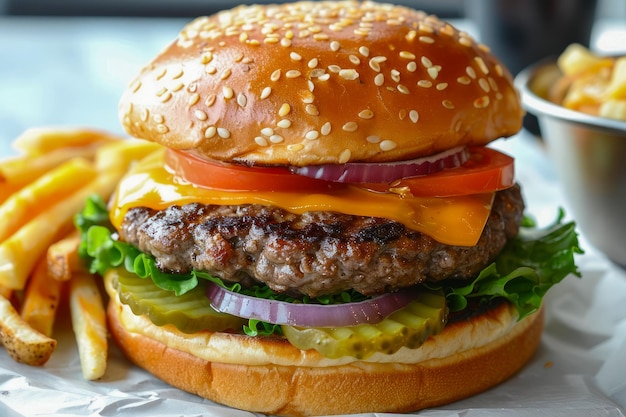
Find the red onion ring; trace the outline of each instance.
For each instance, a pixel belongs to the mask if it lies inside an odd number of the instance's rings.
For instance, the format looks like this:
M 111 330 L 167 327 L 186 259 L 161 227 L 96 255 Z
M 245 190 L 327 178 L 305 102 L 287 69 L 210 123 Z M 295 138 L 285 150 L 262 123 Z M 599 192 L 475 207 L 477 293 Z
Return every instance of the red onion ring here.
M 375 162 L 371 163 L 359 162 L 340 164 L 328 164 L 299 167 L 289 167 L 292 173 L 321 180 L 345 183 L 389 183 L 402 178 L 422 176 L 431 174 L 446 169 L 459 167 L 469 159 L 470 153 L 467 146 L 460 146 L 429 156 L 410 160 L 386 163 L 382 162 Z
M 349 326 L 364 323 L 374 324 L 381 321 L 416 298 L 417 294 L 416 290 L 406 290 L 394 293 L 387 293 L 368 300 L 352 303 L 328 305 L 295 303 L 258 298 L 234 292 L 210 282 L 206 293 L 213 308 L 221 312 L 248 319 L 255 319 L 274 324 L 307 327 L 334 327 Z

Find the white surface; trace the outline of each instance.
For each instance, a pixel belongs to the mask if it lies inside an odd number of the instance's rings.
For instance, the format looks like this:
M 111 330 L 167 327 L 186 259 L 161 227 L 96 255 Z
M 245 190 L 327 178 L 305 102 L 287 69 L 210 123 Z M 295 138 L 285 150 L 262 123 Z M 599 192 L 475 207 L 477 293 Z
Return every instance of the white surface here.
M 9 142 L 27 127 L 42 125 L 85 125 L 121 132 L 117 119 L 117 100 L 133 74 L 164 45 L 175 36 L 183 23 L 179 21 L 115 20 L 84 19 L 64 20 L 0 18 L 0 157 L 10 154 Z M 624 416 L 626 407 L 626 272 L 615 267 L 586 243 L 583 239 L 586 254 L 577 258 L 584 278 L 569 277 L 547 296 L 547 326 L 538 353 L 523 371 L 496 389 L 453 405 L 418 413 L 427 416 L 483 416 L 487 415 L 530 416 Z M 183 415 L 242 416 L 250 414 L 215 405 L 170 387 L 130 364 L 112 347 L 108 370 L 102 381 L 88 382 L 82 379 L 75 345 L 69 325 L 61 319 L 56 335 L 59 339 L 58 349 L 43 369 L 16 364 L 0 348 L 0 416 L 89 415 L 178 416 Z M 497 145 L 516 157 L 517 178 L 523 187 L 528 209 L 543 225 L 553 221 L 558 206 L 567 207 L 549 161 L 538 141 L 524 133 L 511 140 L 501 141 Z M 598 36 L 609 50 L 623 31 L 623 21 L 611 37 Z

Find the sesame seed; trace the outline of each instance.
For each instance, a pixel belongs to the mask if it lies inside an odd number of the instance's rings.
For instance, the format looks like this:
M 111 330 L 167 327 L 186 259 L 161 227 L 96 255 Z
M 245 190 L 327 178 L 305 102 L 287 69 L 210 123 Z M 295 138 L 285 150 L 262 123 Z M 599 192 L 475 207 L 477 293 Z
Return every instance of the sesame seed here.
M 407 71 L 411 72 L 415 72 L 417 69 L 417 65 L 415 61 L 412 61 L 408 63 L 406 67 Z
M 170 91 L 175 92 L 180 91 L 184 86 L 184 84 L 180 82 L 176 84 L 174 84 L 171 88 L 170 86 Z
M 246 106 L 247 102 L 247 98 L 244 94 L 240 93 L 237 96 L 237 104 L 242 108 Z
M 210 126 L 205 130 L 204 134 L 205 138 L 210 139 L 215 136 L 215 135 L 217 132 L 217 128 L 214 126 Z
M 380 142 L 379 146 L 382 151 L 389 151 L 395 149 L 397 146 L 396 142 L 395 142 L 391 140 L 384 140 Z
M 169 132 L 169 128 L 166 125 L 162 124 L 158 124 L 156 128 L 159 133 L 164 134 L 168 132 Z
M 349 123 L 345 123 L 342 127 L 342 130 L 349 132 L 353 132 L 357 130 L 358 128 L 358 124 L 355 122 L 347 122 Z
M 291 60 L 298 61 L 302 60 L 302 56 L 299 54 L 295 52 L 291 52 L 290 55 Z
M 159 80 L 164 77 L 167 71 L 167 69 L 166 68 L 162 68 L 156 75 L 156 80 Z
M 500 64 L 496 64 L 494 68 L 496 72 L 499 76 L 503 76 L 503 69 L 501 65 Z
M 398 91 L 402 93 L 403 94 L 410 94 L 410 93 L 409 89 L 405 86 L 401 84 L 398 84 L 397 87 Z
M 373 118 L 374 113 L 370 110 L 368 109 L 364 109 L 366 110 L 363 110 L 358 113 L 358 117 L 362 118 L 363 119 L 369 119 Z
M 194 112 L 194 116 L 199 120 L 204 121 L 208 119 L 208 117 L 207 113 L 201 110 L 197 110 Z
M 328 67 L 329 71 L 335 73 L 339 73 L 341 71 L 341 67 L 337 65 L 329 65 Z
M 268 142 L 266 139 L 260 136 L 258 136 L 254 138 L 255 142 L 256 143 L 260 146 L 268 146 L 269 143 Z
M 400 57 L 400 58 L 413 60 L 416 59 L 416 55 L 408 51 L 400 51 L 399 55 Z
M 489 74 L 489 69 L 487 66 L 485 62 L 482 58 L 477 56 L 474 59 L 477 64 L 479 68 L 485 75 Z
M 183 67 L 179 67 L 178 69 L 171 73 L 171 79 L 176 79 L 180 78 L 183 74 L 184 72 L 182 68 Z
M 307 64 L 308 68 L 313 69 L 317 67 L 319 62 L 317 58 L 311 58 L 313 59 L 309 60 Z
M 369 65 L 371 69 L 377 72 L 381 72 L 381 68 L 378 62 L 372 59 L 369 60 Z
M 382 139 L 378 136 L 372 135 L 366 137 L 366 141 L 370 143 L 375 144 L 379 143 L 381 140 Z
M 307 114 L 316 116 L 319 115 L 319 111 L 317 107 L 315 105 L 311 104 L 307 104 L 305 107 L 305 111 Z
M 488 81 L 490 86 L 492 90 L 497 91 L 498 91 L 498 86 L 496 82 L 492 77 L 488 77 Z
M 289 47 L 293 44 L 292 43 L 291 39 L 287 38 L 282 38 L 280 41 L 281 46 L 285 47 Z
M 489 82 L 484 78 L 480 78 L 478 81 L 478 83 L 482 90 L 487 93 L 489 92 L 491 88 Z
M 359 74 L 356 70 L 352 69 L 341 69 L 339 72 L 339 76 L 344 79 L 349 80 L 355 80 L 359 78 Z
M 231 134 L 229 130 L 225 128 L 217 128 L 217 132 L 219 137 L 225 139 L 229 138 Z
M 350 56 L 349 54 L 349 59 L 351 63 L 355 65 L 359 65 L 360 63 L 360 59 L 355 55 L 351 54 Z
M 288 151 L 297 152 L 303 149 L 305 145 L 301 144 L 291 144 L 287 146 Z
M 160 97 L 168 91 L 166 87 L 162 87 L 161 89 L 157 90 L 155 94 L 156 94 L 157 97 Z
M 264 39 L 264 43 L 269 44 L 274 44 L 279 42 L 279 39 L 276 37 L 270 37 L 269 35 L 265 38 Z
M 188 85 L 187 90 L 190 93 L 195 93 L 197 90 L 197 83 L 195 82 L 193 82 Z
M 424 56 L 421 57 L 421 61 L 422 65 L 426 68 L 429 68 L 433 66 L 433 64 L 431 60 Z
M 503 97 L 502 93 L 498 92 L 497 92 L 495 96 L 497 100 L 502 100 L 503 98 Z
M 427 36 L 420 36 L 419 39 L 420 42 L 428 44 L 432 44 L 436 41 L 431 37 Z
M 442 83 L 438 83 L 436 86 L 436 89 L 440 91 L 444 90 L 448 87 L 448 83 L 444 83 L 446 82 Z
M 381 73 L 380 73 L 375 76 L 374 81 L 375 85 L 380 87 L 381 86 L 384 84 L 384 75 Z
M 412 41 L 416 38 L 417 34 L 418 33 L 414 30 L 410 30 L 405 37 L 407 41 L 411 42 Z
M 313 92 L 315 88 L 315 84 L 310 80 L 307 80 L 307 85 L 310 92 Z
M 283 103 L 279 109 L 278 113 L 279 115 L 279 116 L 283 117 L 290 113 L 291 109 L 291 107 L 289 104 L 285 103 Z
M 475 108 L 482 109 L 480 108 L 485 108 L 489 105 L 490 101 L 489 97 L 487 96 L 483 96 L 479 98 L 475 100 L 474 100 L 473 104 Z
M 478 47 L 479 49 L 486 53 L 489 53 L 490 51 L 490 47 L 484 44 L 480 43 L 479 42 Z
M 466 76 L 462 76 L 457 78 L 457 82 L 460 84 L 467 85 L 469 85 L 471 82 L 470 78 Z
M 273 135 L 274 134 L 274 130 L 271 128 L 267 127 L 260 130 L 261 134 L 268 137 Z
M 329 135 L 331 131 L 332 126 L 331 126 L 330 122 L 327 122 L 323 124 L 320 130 L 321 134 L 325 136 Z
M 335 41 L 332 41 L 330 44 L 330 49 L 334 52 L 338 51 L 340 49 L 340 45 L 339 42 Z
M 466 72 L 468 76 L 469 76 L 473 79 L 476 79 L 477 77 L 476 71 L 475 71 L 473 67 L 469 66 L 466 67 Z
M 407 111 L 405 109 L 401 109 L 398 114 L 398 116 L 400 120 L 404 120 L 405 119 L 407 115 Z
M 216 73 L 217 71 L 216 67 L 212 66 L 206 66 L 205 68 L 205 72 L 210 75 L 212 75 Z
M 222 89 L 222 93 L 224 98 L 226 99 L 230 99 L 234 96 L 234 92 L 232 88 L 225 86 Z
M 149 110 L 144 108 L 144 109 L 141 110 L 140 115 L 140 120 L 145 123 L 148 120 L 149 116 Z
M 451 101 L 449 100 L 443 100 L 442 103 L 443 107 L 447 109 L 454 109 L 455 107 Z
M 283 128 L 288 128 L 291 126 L 292 122 L 288 119 L 281 119 L 277 124 L 278 127 Z
M 418 26 L 418 27 L 421 32 L 432 33 L 430 34 L 434 33 L 434 29 L 430 26 L 427 24 L 423 22 L 420 22 Z
M 400 80 L 400 73 L 398 70 L 394 69 L 393 68 L 390 72 L 392 80 L 396 82 L 399 82 Z
M 409 117 L 412 122 L 416 124 L 419 119 L 419 113 L 415 110 L 411 110 L 409 113 Z
M 216 99 L 216 95 L 214 94 L 210 94 L 205 100 L 205 105 L 208 107 L 210 107 L 215 103 Z
M 420 80 L 417 82 L 417 86 L 420 87 L 425 88 L 429 88 L 433 86 L 433 84 L 431 81 L 425 80 Z
M 338 162 L 341 163 L 347 163 L 350 159 L 351 155 L 351 151 L 349 149 L 345 149 L 340 153 Z
M 318 78 L 318 80 L 322 81 L 326 81 L 330 79 L 330 74 L 326 73 L 321 75 Z
M 325 33 L 315 33 L 313 36 L 313 38 L 317 41 L 325 41 L 329 39 L 330 37 Z
M 360 46 L 358 50 L 361 55 L 365 57 L 368 57 L 370 52 L 368 47 L 364 46 Z
M 164 119 L 163 115 L 157 114 L 156 113 L 153 117 L 153 121 L 158 124 L 160 124 L 164 123 Z
M 275 82 L 279 80 L 281 76 L 281 71 L 282 70 L 278 69 L 271 74 L 270 79 Z
M 445 26 L 440 29 L 440 33 L 444 35 L 451 36 L 455 35 L 454 34 L 454 28 L 449 24 L 445 24 Z
M 429 67 L 427 70 L 427 71 L 429 75 L 432 79 L 436 79 L 438 77 L 439 73 L 439 69 L 436 67 Z
M 269 141 L 272 143 L 276 143 L 274 144 L 280 143 L 284 141 L 284 138 L 280 135 L 274 134 L 269 137 Z
M 286 77 L 291 79 L 300 77 L 301 76 L 301 72 L 297 70 L 288 70 L 285 75 Z
M 470 47 L 472 46 L 472 42 L 471 39 L 461 36 L 458 41 L 462 46 Z
M 265 87 L 264 87 L 261 93 L 260 98 L 263 99 L 268 98 L 271 93 L 272 90 L 271 87 L 267 86 Z
M 305 138 L 308 140 L 316 140 L 319 136 L 319 132 L 315 130 L 310 130 L 305 134 Z
M 135 81 L 131 87 L 131 91 L 134 93 L 138 91 L 142 85 L 141 81 Z
M 169 91 L 168 91 L 160 97 L 160 101 L 163 103 L 168 101 L 168 100 L 172 98 L 172 93 Z
M 239 36 L 239 40 L 242 44 L 243 43 L 248 40 L 249 35 L 248 34 L 247 32 L 242 32 Z
M 225 80 L 230 77 L 231 73 L 232 75 L 232 70 L 229 68 L 228 68 L 224 70 L 220 76 L 221 81 L 222 80 Z

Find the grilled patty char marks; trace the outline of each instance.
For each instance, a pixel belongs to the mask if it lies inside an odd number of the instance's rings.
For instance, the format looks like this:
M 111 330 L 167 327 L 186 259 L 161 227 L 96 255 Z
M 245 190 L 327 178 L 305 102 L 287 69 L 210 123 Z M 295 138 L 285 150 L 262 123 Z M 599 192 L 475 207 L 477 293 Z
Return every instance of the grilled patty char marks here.
M 120 233 L 121 239 L 154 256 L 160 269 L 170 272 L 188 272 L 192 269 L 201 270 L 228 281 L 237 281 L 246 286 L 260 280 L 276 291 L 314 296 L 335 293 L 352 288 L 366 295 L 372 295 L 426 281 L 434 282 L 444 279 L 471 279 L 495 258 L 508 240 L 516 236 L 522 219 L 524 206 L 519 186 L 497 192 L 492 210 L 478 244 L 472 247 L 449 246 L 438 242 L 426 235 L 409 229 L 400 223 L 380 218 L 356 216 L 329 212 L 309 212 L 298 216 L 278 208 L 258 205 L 226 206 L 194 204 L 170 207 L 161 211 L 144 208 L 133 208 L 126 214 Z

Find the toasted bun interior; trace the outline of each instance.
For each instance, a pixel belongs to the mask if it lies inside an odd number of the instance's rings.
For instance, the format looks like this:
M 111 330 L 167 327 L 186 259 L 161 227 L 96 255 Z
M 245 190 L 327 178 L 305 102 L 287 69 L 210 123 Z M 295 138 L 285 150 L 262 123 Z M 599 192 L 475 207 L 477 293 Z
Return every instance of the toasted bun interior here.
M 500 137 L 512 135 L 520 129 L 523 111 L 510 74 L 485 46 L 476 43 L 469 35 L 434 17 L 403 7 L 356 1 L 326 1 L 264 6 L 243 6 L 208 17 L 198 18 L 185 27 L 176 40 L 146 66 L 124 94 L 120 103 L 120 118 L 126 130 L 132 135 L 181 150 L 192 150 L 199 155 L 223 161 L 235 160 L 264 165 L 305 165 L 354 161 L 394 161 L 428 155 L 463 144 L 482 145 Z
M 539 312 L 511 325 L 509 306 L 505 304 L 471 320 L 450 325 L 439 335 L 429 339 L 423 347 L 431 353 L 422 358 L 419 348 L 414 352 L 420 360 L 414 363 L 365 362 L 359 361 L 327 363 L 312 358 L 308 364 L 305 356 L 320 356 L 315 352 L 305 352 L 300 362 L 282 363 L 292 361 L 292 346 L 283 341 L 283 348 L 276 348 L 276 341 L 267 340 L 266 345 L 262 338 L 228 337 L 219 333 L 215 334 L 219 347 L 211 360 L 197 356 L 194 350 L 198 338 L 207 342 L 213 335 L 202 333 L 187 335 L 170 326 L 158 327 L 145 318 L 135 316 L 112 296 L 108 309 L 109 328 L 118 345 L 130 360 L 171 385 L 222 404 L 241 409 L 269 414 L 302 416 L 370 412 L 406 412 L 449 403 L 481 392 L 507 379 L 521 368 L 532 356 L 539 344 L 543 327 L 543 313 Z M 267 357 L 264 362 L 254 365 L 245 364 L 247 352 L 253 356 L 265 348 Z M 241 359 L 240 363 L 228 363 L 230 352 L 236 352 Z M 141 320 L 143 331 L 129 330 L 135 320 Z M 496 338 L 488 337 L 498 327 L 508 329 Z M 217 357 L 221 350 L 226 362 Z M 250 346 L 245 339 L 254 341 Z

